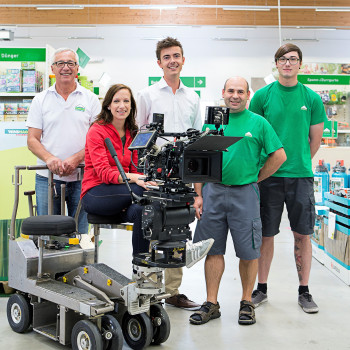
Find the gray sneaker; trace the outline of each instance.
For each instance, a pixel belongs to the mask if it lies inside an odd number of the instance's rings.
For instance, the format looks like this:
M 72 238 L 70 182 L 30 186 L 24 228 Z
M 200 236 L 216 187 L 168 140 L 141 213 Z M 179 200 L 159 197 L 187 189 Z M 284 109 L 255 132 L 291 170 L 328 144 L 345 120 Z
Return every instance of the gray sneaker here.
M 306 292 L 298 296 L 298 304 L 300 305 L 304 312 L 309 313 L 316 313 L 320 310 L 319 309 L 317 305 L 313 300 L 312 295 L 307 292 Z
M 186 267 L 189 268 L 191 267 L 207 255 L 214 242 L 214 239 L 210 239 L 206 240 L 195 243 L 191 243 L 193 242 L 189 241 L 186 243 Z
M 255 308 L 259 306 L 261 304 L 268 301 L 267 294 L 264 293 L 256 289 L 252 293 L 252 303 L 254 304 Z

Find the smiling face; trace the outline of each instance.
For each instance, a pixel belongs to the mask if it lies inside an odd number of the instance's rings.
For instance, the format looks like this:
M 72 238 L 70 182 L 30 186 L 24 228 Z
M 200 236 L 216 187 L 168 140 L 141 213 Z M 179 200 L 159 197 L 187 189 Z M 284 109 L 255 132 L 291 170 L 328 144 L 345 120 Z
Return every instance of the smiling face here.
M 283 64 L 279 63 L 278 59 L 275 66 L 277 67 L 279 74 L 280 78 L 285 79 L 296 79 L 297 76 L 302 62 L 299 60 L 300 59 L 299 55 L 297 51 L 292 51 L 287 53 L 282 56 L 283 57 L 287 59 L 294 58 L 298 59 L 298 63 L 294 65 L 290 64 L 290 61 L 288 60 Z
M 113 122 L 117 122 L 124 121 L 125 123 L 126 118 L 129 116 L 131 108 L 131 95 L 128 89 L 122 89 L 117 92 L 114 95 L 111 103 L 108 107 L 113 117 Z
M 180 76 L 180 73 L 182 69 L 182 67 L 185 61 L 185 59 L 182 54 L 181 48 L 177 46 L 172 46 L 174 47 L 165 48 L 161 50 L 160 55 L 160 60 L 157 61 L 160 68 L 162 68 L 164 73 L 164 77 L 166 78 L 176 76 Z
M 61 85 L 62 84 L 75 86 L 75 78 L 78 72 L 79 67 L 78 62 L 76 62 L 76 57 L 73 52 L 69 51 L 62 51 L 64 52 L 59 52 L 55 57 L 55 62 L 73 62 L 77 63 L 74 67 L 69 67 L 66 63 L 62 68 L 56 67 L 58 66 L 54 63 L 51 67 L 52 71 L 55 75 L 56 79 L 56 83 L 57 85 Z
M 239 77 L 235 77 L 230 79 L 226 82 L 225 87 L 222 91 L 222 97 L 224 98 L 225 104 L 230 109 L 230 113 L 235 113 L 242 112 L 246 108 L 246 104 L 250 96 L 250 91 L 247 91 L 247 83 L 244 78 Z

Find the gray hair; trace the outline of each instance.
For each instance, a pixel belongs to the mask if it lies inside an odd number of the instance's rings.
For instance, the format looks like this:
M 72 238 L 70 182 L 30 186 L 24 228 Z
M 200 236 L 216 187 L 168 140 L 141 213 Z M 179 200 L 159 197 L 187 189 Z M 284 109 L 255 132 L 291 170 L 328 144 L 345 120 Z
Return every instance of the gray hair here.
M 69 48 L 60 48 L 58 49 L 57 49 L 54 53 L 51 58 L 51 66 L 55 61 L 55 59 L 57 55 L 58 54 L 62 52 L 68 51 L 72 52 L 75 56 L 76 61 L 79 65 L 79 57 L 78 55 L 73 49 Z

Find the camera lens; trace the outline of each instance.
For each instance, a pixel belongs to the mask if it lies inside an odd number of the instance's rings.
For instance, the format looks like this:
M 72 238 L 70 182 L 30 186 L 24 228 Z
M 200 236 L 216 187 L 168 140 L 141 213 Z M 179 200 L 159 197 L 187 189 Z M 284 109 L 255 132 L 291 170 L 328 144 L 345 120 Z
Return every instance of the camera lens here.
M 199 162 L 194 159 L 190 159 L 188 163 L 188 170 L 191 172 L 197 172 L 199 167 Z

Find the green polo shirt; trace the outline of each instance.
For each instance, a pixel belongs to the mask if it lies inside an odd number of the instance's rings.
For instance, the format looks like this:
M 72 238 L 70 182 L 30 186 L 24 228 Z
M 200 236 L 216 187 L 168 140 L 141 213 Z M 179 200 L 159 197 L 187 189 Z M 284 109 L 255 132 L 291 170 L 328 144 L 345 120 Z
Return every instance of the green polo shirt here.
M 262 117 L 247 110 L 237 113 L 230 113 L 229 118 L 229 124 L 223 127 L 225 136 L 243 137 L 242 139 L 228 148 L 228 152 L 223 152 L 222 183 L 228 185 L 244 185 L 256 182 L 258 178 L 261 151 L 264 149 L 270 154 L 283 147 L 271 125 Z M 214 125 L 205 124 L 202 130 L 211 129 L 215 129 Z

